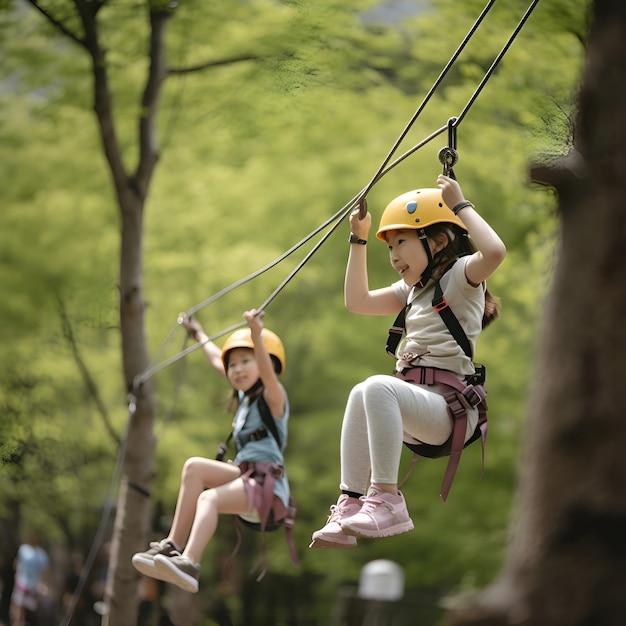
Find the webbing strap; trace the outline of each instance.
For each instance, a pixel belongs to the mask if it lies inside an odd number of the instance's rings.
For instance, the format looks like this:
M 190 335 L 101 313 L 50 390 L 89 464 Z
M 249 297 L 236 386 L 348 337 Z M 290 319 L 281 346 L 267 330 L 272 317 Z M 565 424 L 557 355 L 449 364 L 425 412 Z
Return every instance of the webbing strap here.
M 294 566 L 298 568 L 299 564 L 296 552 L 294 534 L 293 532 L 297 510 L 292 496 L 290 496 L 287 508 L 280 499 L 274 495 L 274 488 L 275 480 L 283 475 L 284 467 L 272 463 L 252 462 L 244 462 L 239 465 L 244 479 L 256 482 L 261 488 L 251 490 L 252 498 L 252 508 L 258 512 L 260 519 L 259 523 L 250 522 L 237 515 L 232 516 L 237 535 L 237 543 L 230 557 L 237 555 L 242 540 L 240 527 L 242 523 L 248 527 L 261 532 L 261 555 L 258 561 L 262 569 L 256 580 L 261 581 L 267 572 L 268 565 L 265 532 L 276 530 L 281 526 L 285 526 L 286 541 L 291 561 Z M 256 564 L 252 569 L 256 569 Z
M 448 412 L 452 418 L 453 428 L 450 453 L 443 480 L 440 492 L 443 501 L 446 501 L 455 475 L 459 464 L 462 451 L 464 447 L 467 428 L 467 409 L 463 404 L 461 399 L 463 395 L 454 391 L 445 395 L 444 397 L 448 405 Z
M 389 334 L 386 345 L 386 352 L 393 357 L 395 357 L 398 346 L 402 338 L 402 336 L 405 330 L 405 321 L 406 313 L 411 305 L 407 303 L 397 316 L 389 330 Z
M 265 400 L 261 393 L 252 402 L 257 402 L 260 415 L 266 428 L 261 427 L 252 433 L 239 438 L 239 448 L 241 448 L 250 441 L 257 441 L 268 436 L 268 429 L 276 441 L 282 452 L 282 441 L 273 417 Z M 222 461 L 230 442 L 233 437 L 233 432 L 231 431 L 226 440 L 219 445 L 216 459 Z
M 261 555 L 260 559 L 262 570 L 257 578 L 257 582 L 263 579 L 267 571 L 268 566 L 266 547 L 265 531 L 279 528 L 266 528 L 272 512 L 274 522 L 284 525 L 288 550 L 293 565 L 298 567 L 299 563 L 295 549 L 294 528 L 297 509 L 293 498 L 290 494 L 289 506 L 285 507 L 280 498 L 274 496 L 274 486 L 275 480 L 283 475 L 284 468 L 273 463 L 245 462 L 240 465 L 244 478 L 254 477 L 262 486 L 261 497 L 256 499 L 252 507 L 258 511 L 261 520 L 259 525 L 245 523 L 250 527 L 255 528 L 261 532 L 262 538 Z M 258 404 L 259 411 L 266 429 L 261 427 L 247 437 L 244 444 L 251 440 L 258 440 L 268 436 L 268 429 L 282 451 L 282 441 L 276 425 L 264 397 L 261 393 L 255 400 Z M 235 556 L 239 549 L 242 540 L 240 526 L 242 519 L 234 514 L 233 519 L 238 540 L 231 556 Z M 222 461 L 229 442 L 232 437 L 232 430 L 225 443 L 219 445 L 217 459 Z
M 440 493 L 442 500 L 446 502 L 464 448 L 480 436 L 482 448 L 482 465 L 481 478 L 484 471 L 484 452 L 487 430 L 487 419 L 486 391 L 482 385 L 466 385 L 450 372 L 433 368 L 414 367 L 395 374 L 395 376 L 410 383 L 431 385 L 437 384 L 449 391 L 444 397 L 448 405 L 447 409 L 452 421 L 452 434 L 450 438 L 449 460 L 445 471 Z M 465 439 L 467 428 L 467 409 L 478 406 L 479 418 L 475 433 L 466 443 Z M 419 456 L 419 445 L 406 444 Z M 407 480 L 408 474 L 403 481 Z
M 257 401 L 260 414 L 265 425 L 271 433 L 276 441 L 281 451 L 282 451 L 282 441 L 277 429 L 276 424 L 263 395 L 261 393 L 258 397 Z
M 439 278 L 435 283 L 435 288 L 431 304 L 434 310 L 436 310 L 449 331 L 467 356 L 471 359 L 473 358 L 473 352 L 471 344 L 465 332 L 453 311 L 450 307 L 445 297 L 440 282 Z M 406 329 L 406 315 L 412 304 L 407 302 L 394 321 L 388 332 L 388 338 L 386 344 L 386 352 L 395 357 L 398 346 Z M 445 271 L 449 271 L 455 263 L 452 263 Z
M 456 316 L 449 306 L 442 290 L 439 279 L 435 285 L 435 291 L 431 306 L 438 312 L 451 334 L 463 350 L 466 355 L 471 359 L 473 358 L 473 352 L 471 344 L 466 334 Z

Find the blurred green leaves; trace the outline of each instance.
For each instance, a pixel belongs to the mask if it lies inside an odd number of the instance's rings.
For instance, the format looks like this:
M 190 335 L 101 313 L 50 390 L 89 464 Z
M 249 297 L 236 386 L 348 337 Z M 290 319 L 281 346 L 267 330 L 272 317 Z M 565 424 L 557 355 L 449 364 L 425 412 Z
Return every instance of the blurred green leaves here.
M 146 208 L 144 278 L 148 304 L 147 331 L 156 361 L 186 345 L 175 316 L 272 261 L 345 205 L 367 184 L 484 4 L 477 1 L 441 0 L 429 9 L 394 24 L 364 22 L 361 14 L 374 3 L 224 3 L 184 2 L 174 11 L 168 36 L 169 74 L 160 111 L 161 157 Z M 354 581 L 362 564 L 375 557 L 393 558 L 405 566 L 408 586 L 447 589 L 486 582 L 499 568 L 506 538 L 538 325 L 551 273 L 557 227 L 552 195 L 528 183 L 528 163 L 567 152 L 583 46 L 586 1 L 547 0 L 541 3 L 459 128 L 457 175 L 466 193 L 506 241 L 510 254 L 489 285 L 502 299 L 502 318 L 482 337 L 476 357 L 488 365 L 490 424 L 485 480 L 479 483 L 479 449 L 473 446 L 464 457 L 448 504 L 442 505 L 437 494 L 445 462 L 421 461 L 404 490 L 417 528 L 412 534 L 342 554 L 305 552 L 311 532 L 322 524 L 337 493 L 340 423 L 349 388 L 367 375 L 392 369 L 383 347 L 390 320 L 352 316 L 343 309 L 342 291 L 348 229 L 343 223 L 269 306 L 265 322 L 285 340 L 288 365 L 284 379 L 293 407 L 288 456 L 289 472 L 298 505 L 297 537 L 305 571 L 324 573 L 329 595 L 344 580 Z M 26 515 L 43 515 L 59 535 L 77 536 L 94 523 L 106 498 L 117 452 L 64 334 L 58 303 L 63 302 L 80 352 L 120 438 L 127 422 L 117 329 L 118 218 L 114 197 L 91 110 L 89 63 L 78 46 L 56 36 L 31 9 L 13 10 L 0 12 L 3 72 L 0 93 L 0 178 L 3 194 L 0 240 L 0 391 L 1 491 L 19 496 Z M 157 500 L 173 510 L 183 460 L 194 454 L 211 456 L 231 424 L 224 404 L 229 392 L 197 352 L 155 376 L 159 397 Z M 147 28 L 145 13 L 130 2 L 104 5 L 102 19 L 120 137 L 129 165 L 136 156 L 136 119 L 146 66 Z M 397 157 L 461 111 L 527 5 L 517 1 L 495 9 L 401 145 Z M 240 321 L 242 310 L 260 305 L 315 245 L 317 238 L 276 267 L 196 314 L 211 334 Z M 386 175 L 367 197 L 375 225 L 388 199 L 410 188 L 432 185 L 441 168 L 436 153 L 447 142 L 444 134 Z M 369 252 L 371 286 L 383 286 L 395 280 L 384 246 L 373 240 Z M 273 566 L 291 573 L 286 555 L 280 555 Z M 177 72 L 204 64 L 212 66 L 204 71 Z M 45 477 L 45 509 L 39 506 Z

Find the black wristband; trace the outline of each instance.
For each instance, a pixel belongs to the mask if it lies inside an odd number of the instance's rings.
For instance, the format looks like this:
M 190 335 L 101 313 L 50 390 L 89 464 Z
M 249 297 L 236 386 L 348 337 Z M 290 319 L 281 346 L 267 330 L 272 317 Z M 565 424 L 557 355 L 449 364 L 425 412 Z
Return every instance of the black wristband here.
M 471 202 L 467 201 L 462 201 L 455 205 L 452 209 L 453 212 L 456 216 L 463 209 L 468 207 L 475 208 L 473 204 Z
M 349 243 L 352 244 L 366 245 L 367 244 L 367 240 L 362 239 L 358 237 L 353 233 L 351 233 L 349 239 Z

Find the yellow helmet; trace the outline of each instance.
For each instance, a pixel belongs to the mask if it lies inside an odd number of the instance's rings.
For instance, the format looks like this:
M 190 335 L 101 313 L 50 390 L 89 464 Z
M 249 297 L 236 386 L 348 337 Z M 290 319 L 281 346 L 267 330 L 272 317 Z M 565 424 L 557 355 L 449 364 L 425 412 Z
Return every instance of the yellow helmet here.
M 247 348 L 254 349 L 250 328 L 242 328 L 232 333 L 226 341 L 223 347 L 221 355 L 224 366 L 227 370 L 228 364 L 228 353 L 235 348 Z M 262 340 L 268 352 L 276 361 L 279 365 L 278 374 L 283 373 L 285 368 L 285 352 L 283 344 L 280 338 L 275 333 L 268 329 L 264 328 L 261 335 Z
M 390 230 L 409 229 L 422 229 L 436 223 L 447 222 L 458 226 L 467 231 L 463 223 L 452 211 L 443 200 L 441 190 L 437 188 L 425 188 L 407 192 L 393 199 L 384 210 L 376 235 L 378 239 L 385 241 L 385 233 Z

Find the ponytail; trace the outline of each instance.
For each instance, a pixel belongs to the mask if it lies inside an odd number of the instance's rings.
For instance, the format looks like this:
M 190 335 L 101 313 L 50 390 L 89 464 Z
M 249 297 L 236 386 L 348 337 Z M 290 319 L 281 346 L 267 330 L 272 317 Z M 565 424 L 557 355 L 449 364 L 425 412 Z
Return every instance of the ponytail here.
M 485 294 L 485 307 L 482 322 L 482 328 L 484 329 L 499 317 L 500 307 L 500 298 L 494 295 L 486 287 Z

